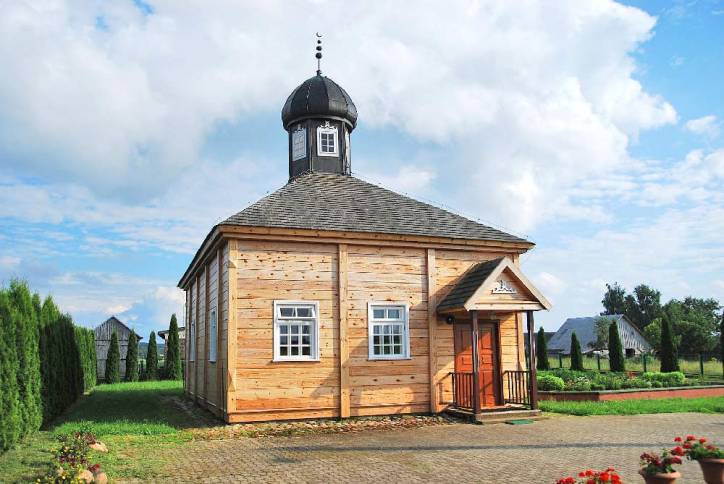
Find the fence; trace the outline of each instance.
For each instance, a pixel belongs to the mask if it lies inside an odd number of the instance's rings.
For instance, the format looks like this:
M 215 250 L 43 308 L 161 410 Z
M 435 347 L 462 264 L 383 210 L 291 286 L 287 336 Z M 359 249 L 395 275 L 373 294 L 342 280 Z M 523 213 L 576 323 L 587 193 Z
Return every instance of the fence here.
M 721 380 L 724 376 L 724 364 L 719 355 L 708 353 L 701 353 L 697 355 L 678 355 L 680 369 L 686 376 L 707 379 Z M 659 372 L 661 363 L 657 356 L 643 354 L 625 358 L 625 369 L 635 373 L 642 372 Z M 585 369 L 603 371 L 610 371 L 609 360 L 606 356 L 588 354 L 583 356 L 583 364 Z M 547 356 L 551 368 L 570 368 L 570 357 L 560 354 Z

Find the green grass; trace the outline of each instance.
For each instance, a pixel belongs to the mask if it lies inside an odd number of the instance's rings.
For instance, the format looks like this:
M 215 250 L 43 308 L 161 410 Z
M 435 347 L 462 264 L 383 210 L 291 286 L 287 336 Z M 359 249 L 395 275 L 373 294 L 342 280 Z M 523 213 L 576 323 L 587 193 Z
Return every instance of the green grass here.
M 541 411 L 581 416 L 598 415 L 625 415 L 687 412 L 710 413 L 724 413 L 724 397 L 705 397 L 692 399 L 682 398 L 637 400 L 630 400 L 595 402 L 576 402 L 540 401 Z
M 204 421 L 178 409 L 170 403 L 171 399 L 182 396 L 182 381 L 157 381 L 151 382 L 123 383 L 99 386 L 73 406 L 55 425 L 28 438 L 16 448 L 0 456 L 0 481 L 5 482 L 30 482 L 44 471 L 50 461 L 56 435 L 73 432 L 81 428 L 91 431 L 109 447 L 108 454 L 93 453 L 91 459 L 96 462 L 114 479 L 129 477 L 151 479 L 157 470 L 169 464 L 165 452 L 193 439 L 190 429 L 204 426 Z

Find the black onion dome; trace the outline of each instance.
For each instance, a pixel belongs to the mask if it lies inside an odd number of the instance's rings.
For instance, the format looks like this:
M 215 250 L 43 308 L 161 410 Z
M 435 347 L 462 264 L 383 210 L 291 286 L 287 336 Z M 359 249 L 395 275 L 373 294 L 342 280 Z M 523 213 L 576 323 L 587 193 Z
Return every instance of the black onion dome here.
M 344 89 L 332 80 L 319 74 L 306 80 L 292 92 L 286 101 L 282 110 L 282 119 L 285 130 L 295 122 L 303 119 L 312 118 L 327 117 L 340 119 L 349 124 L 351 130 L 355 127 L 358 115 L 356 107 L 350 97 Z

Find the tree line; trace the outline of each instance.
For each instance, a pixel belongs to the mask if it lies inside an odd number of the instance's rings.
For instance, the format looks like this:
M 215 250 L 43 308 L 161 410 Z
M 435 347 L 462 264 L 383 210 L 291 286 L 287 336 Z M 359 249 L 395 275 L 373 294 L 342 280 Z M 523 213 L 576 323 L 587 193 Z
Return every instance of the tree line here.
M 134 330 L 130 333 L 127 347 L 125 381 L 132 382 L 142 380 L 155 380 L 161 378 L 175 380 L 182 378 L 182 371 L 180 347 L 179 332 L 176 315 L 172 314 L 170 322 L 164 367 L 159 368 L 159 361 L 155 331 L 150 333 L 145 363 L 145 367 L 142 372 L 139 367 L 138 345 L 139 339 Z M 104 379 L 106 383 L 117 383 L 121 382 L 120 363 L 120 348 L 117 334 L 113 331 L 107 356 Z
M 9 286 L 0 288 L 0 450 L 5 451 L 28 434 L 39 429 L 42 424 L 50 422 L 86 391 L 96 384 L 96 355 L 94 334 L 92 330 L 75 326 L 70 316 L 62 313 L 49 296 L 43 301 L 37 293 L 32 294 L 25 282 L 13 281 Z
M 662 305 L 660 291 L 643 284 L 636 286 L 631 294 L 618 283 L 606 284 L 606 291 L 602 299 L 603 315 L 623 314 L 642 332 L 657 352 L 664 350 L 660 344 L 662 333 L 665 325 L 669 326 L 675 346 L 681 355 L 692 355 L 702 353 L 722 352 L 723 348 L 721 342 L 724 337 L 721 330 L 723 316 L 718 312 L 723 308 L 716 299 L 710 298 L 706 299 L 691 297 L 687 297 L 682 300 L 672 299 Z

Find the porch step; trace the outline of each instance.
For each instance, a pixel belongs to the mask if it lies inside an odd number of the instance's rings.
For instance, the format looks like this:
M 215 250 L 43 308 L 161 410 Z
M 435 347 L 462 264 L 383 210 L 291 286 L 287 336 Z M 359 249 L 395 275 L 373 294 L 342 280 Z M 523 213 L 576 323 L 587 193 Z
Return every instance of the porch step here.
M 480 424 L 504 423 L 509 421 L 525 419 L 530 420 L 540 420 L 545 418 L 541 410 L 519 409 L 505 409 L 489 411 L 484 411 L 476 415 L 469 411 L 455 408 L 448 408 L 446 412 L 456 417 L 461 418 Z

